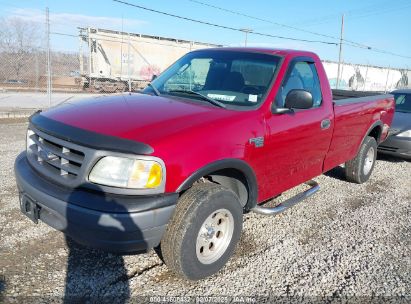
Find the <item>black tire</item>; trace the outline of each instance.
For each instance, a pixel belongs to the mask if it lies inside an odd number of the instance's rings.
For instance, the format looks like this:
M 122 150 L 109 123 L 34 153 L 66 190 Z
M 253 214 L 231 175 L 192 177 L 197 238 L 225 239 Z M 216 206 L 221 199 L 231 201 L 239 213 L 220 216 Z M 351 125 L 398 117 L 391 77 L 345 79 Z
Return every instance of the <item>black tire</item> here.
M 372 137 L 367 136 L 362 143 L 357 156 L 353 159 L 345 163 L 345 173 L 347 181 L 360 184 L 366 182 L 370 177 L 374 168 L 376 160 L 377 154 L 377 144 L 376 140 Z M 373 153 L 372 157 L 369 155 Z
M 195 185 L 184 193 L 180 198 L 173 216 L 168 225 L 160 245 L 162 258 L 170 270 L 179 276 L 192 280 L 198 280 L 211 275 L 217 272 L 224 266 L 231 256 L 234 251 L 240 237 L 242 228 L 242 207 L 237 196 L 231 191 L 217 184 L 209 183 L 201 183 Z M 201 254 L 197 246 L 197 239 L 199 232 L 206 220 L 213 218 L 219 210 L 228 210 L 232 217 L 227 218 L 227 223 L 233 223 L 233 230 L 226 234 L 232 235 L 231 240 L 224 242 L 229 245 L 224 250 L 225 245 L 221 247 L 217 247 L 222 255 L 214 262 L 205 264 L 198 259 L 198 253 L 202 259 Z M 217 231 L 214 235 L 218 238 L 219 232 L 217 227 Z

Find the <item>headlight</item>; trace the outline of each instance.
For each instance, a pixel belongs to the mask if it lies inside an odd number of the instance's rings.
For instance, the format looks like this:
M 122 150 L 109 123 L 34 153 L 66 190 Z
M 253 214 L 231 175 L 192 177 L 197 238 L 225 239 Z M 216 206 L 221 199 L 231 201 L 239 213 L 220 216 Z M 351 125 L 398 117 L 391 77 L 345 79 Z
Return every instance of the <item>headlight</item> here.
M 26 140 L 26 150 L 28 151 L 30 147 L 30 146 L 34 144 L 34 142 L 31 138 L 31 136 L 35 133 L 32 130 L 28 129 L 27 131 Z
M 162 184 L 164 176 L 163 167 L 159 161 L 148 159 L 135 159 L 123 157 L 106 156 L 98 161 L 89 174 L 89 181 L 98 184 L 116 187 L 136 189 L 153 189 L 158 187 Z
M 396 135 L 396 136 L 401 137 L 411 137 L 411 130 L 407 130 L 407 131 L 402 132 Z

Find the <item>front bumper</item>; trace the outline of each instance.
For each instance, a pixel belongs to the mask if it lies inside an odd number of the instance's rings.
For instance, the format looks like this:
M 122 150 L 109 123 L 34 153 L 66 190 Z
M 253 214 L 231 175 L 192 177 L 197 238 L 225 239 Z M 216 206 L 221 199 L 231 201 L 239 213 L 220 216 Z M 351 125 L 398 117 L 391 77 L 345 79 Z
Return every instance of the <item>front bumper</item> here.
M 52 227 L 63 232 L 80 244 L 112 252 L 127 253 L 145 251 L 158 245 L 166 228 L 168 222 L 174 211 L 178 196 L 176 193 L 148 196 L 136 196 L 112 194 L 80 188 L 72 189 L 59 186 L 40 176 L 28 163 L 25 151 L 18 156 L 15 162 L 15 174 L 20 197 L 21 211 L 35 221 L 40 220 Z
M 399 137 L 394 135 L 389 137 L 383 142 L 379 145 L 378 150 L 380 153 L 387 154 L 391 155 L 408 159 L 411 159 L 411 139 L 406 137 Z

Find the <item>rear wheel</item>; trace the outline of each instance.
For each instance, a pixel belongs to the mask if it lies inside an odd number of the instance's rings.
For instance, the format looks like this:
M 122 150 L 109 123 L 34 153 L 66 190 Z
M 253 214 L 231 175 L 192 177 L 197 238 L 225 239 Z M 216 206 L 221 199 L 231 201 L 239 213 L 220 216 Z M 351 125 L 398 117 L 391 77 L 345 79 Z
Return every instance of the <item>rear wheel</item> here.
M 375 165 L 377 154 L 377 145 L 376 140 L 372 137 L 367 136 L 364 140 L 356 157 L 353 159 L 345 163 L 345 174 L 348 181 L 360 184 L 366 182 L 370 177 Z
M 242 207 L 236 195 L 231 191 L 219 185 L 210 183 L 196 184 L 181 196 L 173 216 L 168 225 L 160 245 L 162 257 L 169 269 L 178 275 L 194 281 L 212 275 L 221 269 L 231 256 L 239 240 L 242 228 Z

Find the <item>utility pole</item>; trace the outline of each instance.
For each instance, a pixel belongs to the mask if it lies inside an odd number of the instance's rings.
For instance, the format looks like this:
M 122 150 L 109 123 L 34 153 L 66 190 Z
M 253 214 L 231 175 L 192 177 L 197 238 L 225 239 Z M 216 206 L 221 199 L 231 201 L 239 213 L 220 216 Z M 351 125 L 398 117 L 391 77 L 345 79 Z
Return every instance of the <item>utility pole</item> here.
M 336 89 L 340 88 L 339 87 L 340 81 L 340 74 L 342 59 L 342 46 L 343 42 L 344 24 L 344 13 L 342 16 L 341 28 L 340 39 L 339 52 L 339 56 L 338 67 L 337 76 Z
M 49 9 L 50 8 L 46 7 L 46 29 L 47 49 L 47 93 L 48 97 L 49 107 L 51 107 L 51 98 L 52 82 L 51 77 L 52 77 L 51 73 L 51 69 L 50 50 L 50 26 L 49 13 Z
M 245 39 L 244 44 L 245 48 L 247 46 L 248 34 L 254 31 L 252 29 L 244 28 L 245 29 L 240 29 L 241 31 L 245 33 Z

